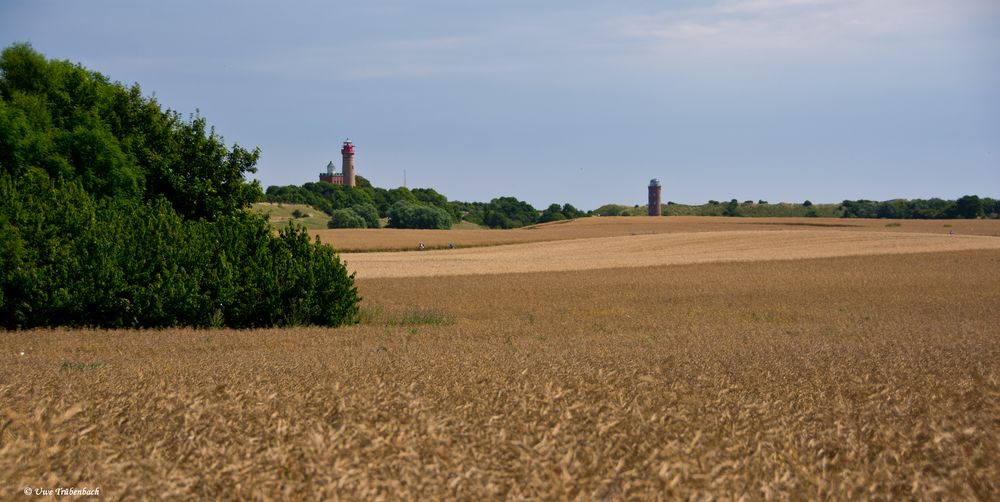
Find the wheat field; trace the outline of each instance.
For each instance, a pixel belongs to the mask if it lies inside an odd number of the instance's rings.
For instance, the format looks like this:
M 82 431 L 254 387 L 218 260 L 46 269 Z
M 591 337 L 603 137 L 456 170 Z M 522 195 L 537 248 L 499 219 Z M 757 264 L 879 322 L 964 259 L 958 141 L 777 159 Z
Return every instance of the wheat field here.
M 500 246 L 409 252 L 374 252 L 341 254 L 349 269 L 366 278 L 493 274 L 640 267 L 715 262 L 808 259 L 858 255 L 927 253 L 983 249 L 1000 250 L 1000 237 L 848 231 L 833 232 L 828 230 L 762 230 L 651 234 L 559 240 Z
M 416 250 L 421 242 L 430 248 L 447 248 L 449 244 L 459 247 L 472 247 L 589 238 L 626 236 L 649 234 L 736 231 L 810 230 L 869 231 L 912 234 L 969 235 L 1000 236 L 1000 220 L 896 220 L 817 218 L 751 218 L 673 216 L 656 218 L 638 217 L 594 217 L 554 222 L 510 230 L 469 229 L 455 230 L 349 229 L 332 229 L 312 230 L 311 233 L 341 252 Z
M 722 242 L 745 254 L 738 259 L 553 270 L 404 277 L 359 273 L 358 284 L 365 299 L 361 325 L 335 329 L 106 331 L 57 329 L 0 333 L 0 499 L 20 498 L 24 487 L 97 487 L 110 498 L 370 500 L 485 499 L 607 500 L 700 498 L 786 500 L 817 499 L 903 499 L 997 500 L 1000 492 L 1000 249 L 915 248 L 906 232 L 810 227 L 757 232 L 757 248 L 740 249 L 732 238 L 755 239 L 731 228 L 683 241 L 684 254 L 714 253 Z M 847 236 L 849 246 L 888 246 L 886 252 L 776 258 L 785 250 L 809 252 L 835 247 Z M 665 246 L 658 235 L 622 236 L 618 246 Z M 926 232 L 913 239 L 936 244 L 966 241 Z M 501 246 L 467 251 L 524 252 L 516 246 Z M 789 246 L 763 245 L 789 237 Z

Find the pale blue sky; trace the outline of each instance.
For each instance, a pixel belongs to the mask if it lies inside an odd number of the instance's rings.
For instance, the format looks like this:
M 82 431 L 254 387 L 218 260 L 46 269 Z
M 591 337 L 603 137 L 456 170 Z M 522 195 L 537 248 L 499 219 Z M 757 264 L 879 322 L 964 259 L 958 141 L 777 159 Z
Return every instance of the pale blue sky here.
M 201 1 L 186 2 L 0 0 L 0 44 L 27 41 L 48 57 L 73 60 L 125 83 L 137 82 L 163 104 L 184 114 L 198 109 L 227 141 L 263 149 L 257 178 L 266 185 L 311 182 L 332 158 L 339 167 L 339 144 L 347 135 L 358 144 L 357 171 L 381 187 L 400 186 L 406 169 L 409 187 L 434 187 L 452 199 L 477 201 L 510 194 L 540 207 L 566 201 L 587 210 L 608 202 L 643 204 L 649 178 L 662 179 L 665 200 L 698 203 L 711 199 L 838 202 L 846 198 L 956 197 L 970 193 L 1000 197 L 1000 3 L 990 0 L 932 0 L 510 1 L 460 0 L 323 2 Z

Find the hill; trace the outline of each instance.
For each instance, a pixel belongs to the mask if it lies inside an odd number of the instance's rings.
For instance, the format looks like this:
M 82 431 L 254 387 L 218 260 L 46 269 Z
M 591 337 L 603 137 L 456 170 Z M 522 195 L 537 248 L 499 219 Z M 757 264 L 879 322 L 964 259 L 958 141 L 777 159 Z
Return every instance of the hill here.
M 252 205 L 252 212 L 267 216 L 273 228 L 279 229 L 286 228 L 293 223 L 312 230 L 319 229 L 326 229 L 329 215 L 307 204 L 260 202 Z

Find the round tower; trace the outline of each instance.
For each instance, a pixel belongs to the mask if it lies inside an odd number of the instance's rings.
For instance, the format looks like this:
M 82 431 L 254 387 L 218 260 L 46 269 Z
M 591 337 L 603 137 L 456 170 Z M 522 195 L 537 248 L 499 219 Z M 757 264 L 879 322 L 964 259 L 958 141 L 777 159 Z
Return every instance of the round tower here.
M 354 155 L 354 145 L 349 139 L 345 139 L 341 152 L 342 154 L 342 166 L 344 182 L 344 186 L 355 187 Z
M 648 189 L 648 216 L 662 216 L 661 203 L 661 186 L 659 180 L 654 178 L 650 181 Z

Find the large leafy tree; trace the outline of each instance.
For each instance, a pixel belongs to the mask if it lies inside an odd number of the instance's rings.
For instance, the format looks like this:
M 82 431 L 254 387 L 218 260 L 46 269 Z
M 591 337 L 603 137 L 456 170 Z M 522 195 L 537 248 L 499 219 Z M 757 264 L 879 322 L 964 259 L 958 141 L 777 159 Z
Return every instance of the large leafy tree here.
M 138 198 L 145 201 L 165 198 L 178 213 L 187 218 L 212 220 L 239 212 L 262 196 L 259 185 L 245 182 L 245 176 L 256 171 L 259 149 L 249 150 L 238 145 L 228 147 L 200 115 L 184 120 L 178 113 L 162 109 L 155 99 L 144 97 L 138 85 L 128 87 L 67 61 L 49 61 L 25 44 L 17 44 L 5 49 L 0 56 L 0 172 L 19 177 L 32 168 L 42 169 L 51 177 L 67 181 L 79 180 L 88 192 L 97 196 Z
M 258 184 L 245 182 L 244 175 L 254 172 L 258 152 L 235 145 L 229 148 L 201 116 L 183 120 L 179 114 L 161 109 L 154 99 L 143 97 L 138 86 L 127 87 L 66 61 L 49 61 L 22 43 L 0 53 L 0 327 L 54 326 L 153 327 L 179 325 L 247 327 L 298 324 L 336 325 L 356 320 L 359 299 L 352 277 L 331 248 L 312 242 L 303 227 L 292 227 L 274 235 L 265 218 L 245 210 L 261 194 Z
M 956 212 L 960 218 L 967 218 L 969 219 L 981 217 L 984 213 L 983 201 L 977 195 L 967 195 L 960 198 L 956 201 Z
M 516 228 L 534 224 L 538 221 L 539 215 L 538 211 L 528 203 L 517 199 L 513 197 L 500 197 L 491 200 L 486 209 L 483 220 L 485 225 L 495 228 Z
M 451 216 L 444 210 L 436 206 L 422 205 L 402 200 L 395 203 L 388 213 L 388 227 L 393 228 L 426 229 L 449 229 L 452 225 Z

